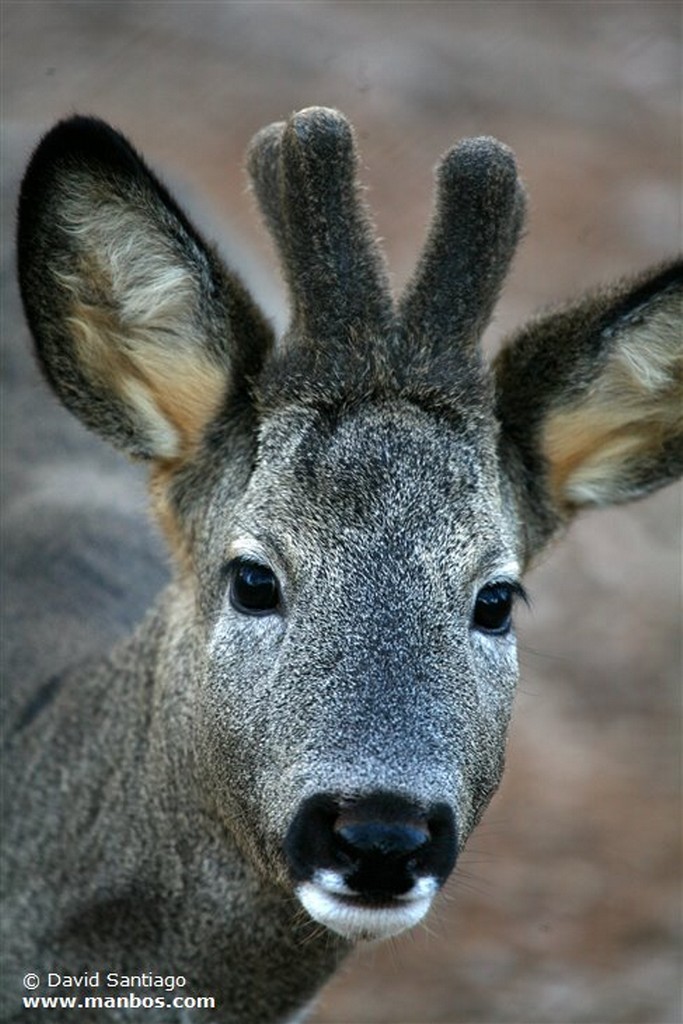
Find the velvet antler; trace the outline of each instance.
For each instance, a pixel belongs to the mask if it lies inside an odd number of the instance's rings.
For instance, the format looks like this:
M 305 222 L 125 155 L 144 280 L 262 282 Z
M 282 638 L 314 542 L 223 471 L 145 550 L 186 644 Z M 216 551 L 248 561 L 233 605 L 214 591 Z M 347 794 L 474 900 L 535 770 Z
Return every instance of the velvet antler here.
M 367 212 L 359 197 L 356 179 L 356 151 L 351 127 L 339 112 L 315 106 L 293 115 L 288 122 L 273 124 L 256 135 L 249 152 L 248 167 L 260 206 L 278 247 L 290 294 L 293 329 L 299 340 L 346 337 L 379 333 L 391 320 L 393 312 L 386 271 Z
M 478 405 L 486 377 L 475 346 L 488 321 L 518 241 L 524 218 L 525 198 L 511 150 L 492 138 L 466 139 L 447 152 L 438 167 L 435 211 L 421 258 L 396 311 L 390 293 L 385 265 L 356 182 L 357 159 L 352 129 L 340 112 L 312 107 L 258 133 L 251 146 L 248 165 L 257 199 L 277 245 L 290 294 L 292 322 L 284 347 L 259 380 L 260 393 L 267 404 L 295 392 L 299 401 L 329 404 L 378 392 L 409 395 L 420 404 Z
M 525 213 L 525 195 L 518 178 L 513 154 L 506 146 L 491 137 L 464 139 L 446 153 L 437 169 L 437 188 L 434 214 L 426 242 L 414 274 L 401 299 L 399 308 L 402 331 L 407 341 L 418 340 L 436 356 L 455 345 L 471 348 L 476 344 L 489 319 L 519 239 Z

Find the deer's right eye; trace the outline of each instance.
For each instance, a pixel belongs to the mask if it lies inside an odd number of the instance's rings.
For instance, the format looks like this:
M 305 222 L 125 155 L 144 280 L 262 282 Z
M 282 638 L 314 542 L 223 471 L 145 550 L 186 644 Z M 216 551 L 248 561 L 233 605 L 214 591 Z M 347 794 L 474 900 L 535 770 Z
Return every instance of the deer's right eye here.
M 256 615 L 266 615 L 277 611 L 280 605 L 280 588 L 274 572 L 268 566 L 243 559 L 237 559 L 230 567 L 231 578 L 230 589 L 230 599 L 234 608 L 243 614 Z

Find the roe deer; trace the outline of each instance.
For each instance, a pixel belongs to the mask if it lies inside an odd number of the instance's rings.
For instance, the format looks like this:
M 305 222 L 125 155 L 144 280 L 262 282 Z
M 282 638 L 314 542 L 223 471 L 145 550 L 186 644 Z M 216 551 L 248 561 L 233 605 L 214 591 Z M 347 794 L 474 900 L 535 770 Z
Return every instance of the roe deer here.
M 416 271 L 397 303 L 356 184 L 356 153 L 352 129 L 336 110 L 309 108 L 257 134 L 248 157 L 254 191 L 279 252 L 291 303 L 291 324 L 279 341 L 237 277 L 219 260 L 123 136 L 98 120 L 78 116 L 58 124 L 39 144 L 22 184 L 18 233 L 20 286 L 41 369 L 59 398 L 86 426 L 149 467 L 152 504 L 173 555 L 173 577 L 136 630 L 107 653 L 65 668 L 61 632 L 41 660 L 54 665 L 49 677 L 26 669 L 10 695 L 7 788 L 4 1020 L 34 1019 L 21 998 L 57 977 L 52 992 L 79 991 L 93 1019 L 259 1023 L 296 1020 L 355 942 L 395 935 L 422 920 L 499 783 L 517 673 L 512 607 L 531 559 L 583 508 L 641 498 L 683 472 L 680 308 L 683 266 L 673 261 L 531 322 L 487 366 L 478 348 L 524 224 L 525 199 L 511 151 L 491 138 L 466 139 L 447 152 L 438 167 L 435 213 Z M 108 554 L 134 596 L 146 575 L 124 546 Z

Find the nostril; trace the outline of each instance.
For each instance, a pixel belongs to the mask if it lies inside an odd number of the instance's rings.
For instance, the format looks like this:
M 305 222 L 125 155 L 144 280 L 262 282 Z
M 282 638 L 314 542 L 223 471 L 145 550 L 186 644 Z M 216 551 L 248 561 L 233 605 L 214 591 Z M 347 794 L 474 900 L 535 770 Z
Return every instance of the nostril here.
M 344 852 L 351 855 L 374 856 L 392 860 L 408 858 L 429 842 L 429 835 L 425 827 L 374 822 L 368 823 L 342 824 L 338 822 L 334 829 L 339 848 Z

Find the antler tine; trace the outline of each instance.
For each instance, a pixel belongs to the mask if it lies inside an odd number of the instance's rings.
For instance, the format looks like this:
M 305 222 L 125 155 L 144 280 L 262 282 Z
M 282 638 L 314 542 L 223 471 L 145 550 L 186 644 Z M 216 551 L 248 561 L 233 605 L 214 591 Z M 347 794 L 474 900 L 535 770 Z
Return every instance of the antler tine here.
M 437 169 L 437 188 L 434 214 L 424 249 L 412 279 L 404 291 L 399 308 L 405 338 L 422 338 L 436 354 L 457 342 L 473 348 L 488 322 L 518 241 L 523 224 L 525 209 L 525 194 L 518 177 L 514 156 L 509 148 L 491 137 L 464 139 L 446 153 Z
M 247 154 L 247 170 L 260 208 L 269 229 L 281 253 L 286 243 L 285 228 L 283 222 L 281 189 L 280 156 L 282 138 L 286 125 L 285 121 L 273 123 L 259 131 L 252 139 Z
M 384 262 L 376 242 L 367 212 L 358 194 L 356 178 L 356 151 L 351 127 L 339 112 L 325 108 L 310 108 L 293 115 L 287 123 L 273 125 L 256 135 L 250 150 L 248 166 L 259 203 L 279 250 L 291 296 L 293 329 L 310 338 L 377 332 L 392 317 L 393 309 Z

